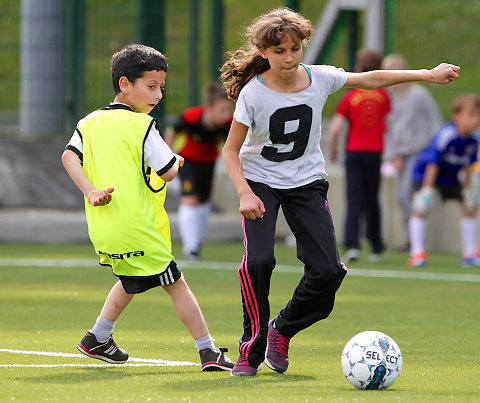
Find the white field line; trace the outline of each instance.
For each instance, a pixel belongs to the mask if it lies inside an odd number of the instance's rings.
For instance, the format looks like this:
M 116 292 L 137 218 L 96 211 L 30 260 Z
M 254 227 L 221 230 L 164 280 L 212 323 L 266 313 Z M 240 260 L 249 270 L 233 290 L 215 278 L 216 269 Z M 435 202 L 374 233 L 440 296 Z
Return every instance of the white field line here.
M 158 359 L 149 359 L 129 357 L 128 362 L 124 364 L 114 365 L 113 366 L 197 366 L 197 363 L 186 361 L 173 361 Z M 59 352 L 33 351 L 10 349 L 0 349 L 0 352 L 7 353 L 27 355 L 47 356 L 54 357 L 81 358 L 89 358 L 84 355 L 80 354 L 65 353 Z M 0 367 L 43 367 L 47 368 L 54 367 L 99 367 L 112 366 L 111 364 L 106 363 L 104 364 L 31 364 L 0 364 Z
M 355 268 L 348 271 L 348 275 L 353 276 L 365 277 L 388 278 L 408 279 L 438 281 L 472 282 L 476 283 L 480 282 L 480 274 L 461 274 L 419 271 L 412 269 L 408 271 L 386 270 L 380 270 Z M 94 259 L 0 259 L 0 266 L 8 267 L 21 266 L 46 267 L 90 267 L 98 265 L 98 261 Z M 180 268 L 193 268 L 219 270 L 228 270 L 233 271 L 238 270 L 239 263 L 209 261 L 193 262 L 178 260 L 177 262 Z M 278 272 L 295 273 L 302 273 L 302 266 L 284 265 L 277 265 L 274 270 Z M 473 267 L 472 270 L 477 270 Z
M 126 363 L 117 365 L 105 363 L 106 364 L 0 364 L 0 368 L 49 368 L 72 367 L 79 367 L 96 368 L 101 367 L 101 368 L 124 367 L 143 367 L 164 366 L 168 365 L 153 364 L 145 363 Z

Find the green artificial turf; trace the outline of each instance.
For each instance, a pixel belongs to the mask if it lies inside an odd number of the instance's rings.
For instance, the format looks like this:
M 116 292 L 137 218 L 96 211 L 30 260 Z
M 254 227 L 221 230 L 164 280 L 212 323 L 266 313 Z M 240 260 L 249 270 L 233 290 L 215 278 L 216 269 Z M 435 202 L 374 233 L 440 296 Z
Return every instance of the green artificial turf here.
M 406 267 L 406 256 L 395 252 L 387 253 L 383 262 L 369 263 L 363 258 L 350 266 L 351 271 L 340 288 L 332 316 L 310 327 L 291 339 L 290 366 L 286 374 L 280 375 L 264 366 L 256 378 L 235 378 L 226 373 L 202 373 L 198 365 L 168 366 L 114 366 L 87 358 L 15 353 L 11 350 L 78 354 L 75 345 L 93 324 L 115 278 L 109 271 L 95 264 L 95 256 L 90 245 L 0 245 L 0 401 L 192 401 L 196 402 L 211 401 L 360 401 L 406 401 L 423 402 L 480 400 L 480 367 L 478 363 L 480 326 L 480 269 L 462 269 L 457 255 L 430 254 L 430 267 L 413 270 Z M 197 297 L 217 346 L 229 347 L 231 359 L 236 360 L 238 343 L 242 330 L 241 296 L 236 270 L 243 252 L 241 244 L 204 245 L 202 265 L 181 265 L 187 281 Z M 177 317 L 167 294 L 160 289 L 154 289 L 136 297 L 119 319 L 115 328 L 115 341 L 135 358 L 198 362 L 198 355 L 193 341 Z M 345 344 L 354 334 L 366 330 L 380 330 L 395 339 L 403 353 L 403 370 L 396 382 L 387 391 L 358 391 L 349 384 L 342 374 L 340 356 Z M 270 296 L 272 316 L 288 301 L 303 271 L 296 259 L 294 249 L 277 246 L 278 271 L 273 274 Z M 405 273 L 428 272 L 434 279 L 400 278 Z M 443 274 L 458 276 L 443 280 L 434 278 Z M 79 266 L 62 267 L 79 261 Z

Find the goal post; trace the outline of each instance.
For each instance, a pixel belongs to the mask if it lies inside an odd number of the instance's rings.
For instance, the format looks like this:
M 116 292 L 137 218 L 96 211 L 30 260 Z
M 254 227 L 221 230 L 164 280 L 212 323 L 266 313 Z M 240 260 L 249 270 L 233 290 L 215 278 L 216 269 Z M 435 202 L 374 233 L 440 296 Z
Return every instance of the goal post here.
M 324 62 L 331 50 L 331 43 L 335 41 L 335 37 L 338 36 L 338 32 L 346 26 L 350 27 L 349 38 L 349 54 L 354 53 L 358 47 L 357 38 L 358 27 L 357 18 L 359 13 L 363 12 L 365 16 L 364 39 L 364 47 L 384 53 L 385 49 L 385 0 L 329 0 L 315 27 L 315 32 L 306 51 L 305 50 L 303 61 L 307 64 L 314 64 L 318 62 Z

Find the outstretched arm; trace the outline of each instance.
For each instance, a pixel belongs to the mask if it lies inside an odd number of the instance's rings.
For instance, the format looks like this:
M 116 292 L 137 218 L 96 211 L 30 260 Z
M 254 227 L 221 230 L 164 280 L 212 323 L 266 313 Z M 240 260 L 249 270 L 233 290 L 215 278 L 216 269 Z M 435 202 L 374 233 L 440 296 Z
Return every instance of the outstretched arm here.
M 347 73 L 347 79 L 344 86 L 350 88 L 373 89 L 387 87 L 396 84 L 415 81 L 423 81 L 441 84 L 446 84 L 458 78 L 461 67 L 446 63 L 442 63 L 434 68 L 429 70 L 425 69 L 419 70 L 377 70 L 359 73 Z
M 62 156 L 62 162 L 67 172 L 75 184 L 85 196 L 90 204 L 94 206 L 102 206 L 108 204 L 112 198 L 113 187 L 102 190 L 97 190 L 87 177 L 84 172 L 77 154 L 70 150 L 65 150 Z

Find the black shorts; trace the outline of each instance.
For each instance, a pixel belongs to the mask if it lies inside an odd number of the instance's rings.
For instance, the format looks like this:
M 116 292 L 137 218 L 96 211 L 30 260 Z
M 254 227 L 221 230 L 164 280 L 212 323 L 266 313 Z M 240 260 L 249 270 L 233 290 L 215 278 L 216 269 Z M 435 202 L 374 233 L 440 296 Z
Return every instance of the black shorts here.
M 204 202 L 210 199 L 215 163 L 202 164 L 190 162 L 185 159 L 183 167 L 179 170 L 179 174 L 182 184 L 182 195 L 193 195 L 197 196 L 200 202 Z
M 141 293 L 155 287 L 172 284 L 181 278 L 181 272 L 174 261 L 171 261 L 166 270 L 161 273 L 149 276 L 128 276 L 118 275 L 117 277 L 119 278 L 126 293 L 133 294 Z
M 442 201 L 451 200 L 459 200 L 459 201 L 463 200 L 462 189 L 460 183 L 452 185 L 435 185 L 435 189 L 437 189 L 441 196 Z M 416 192 L 422 188 L 423 184 L 422 182 L 413 182 L 413 191 Z

